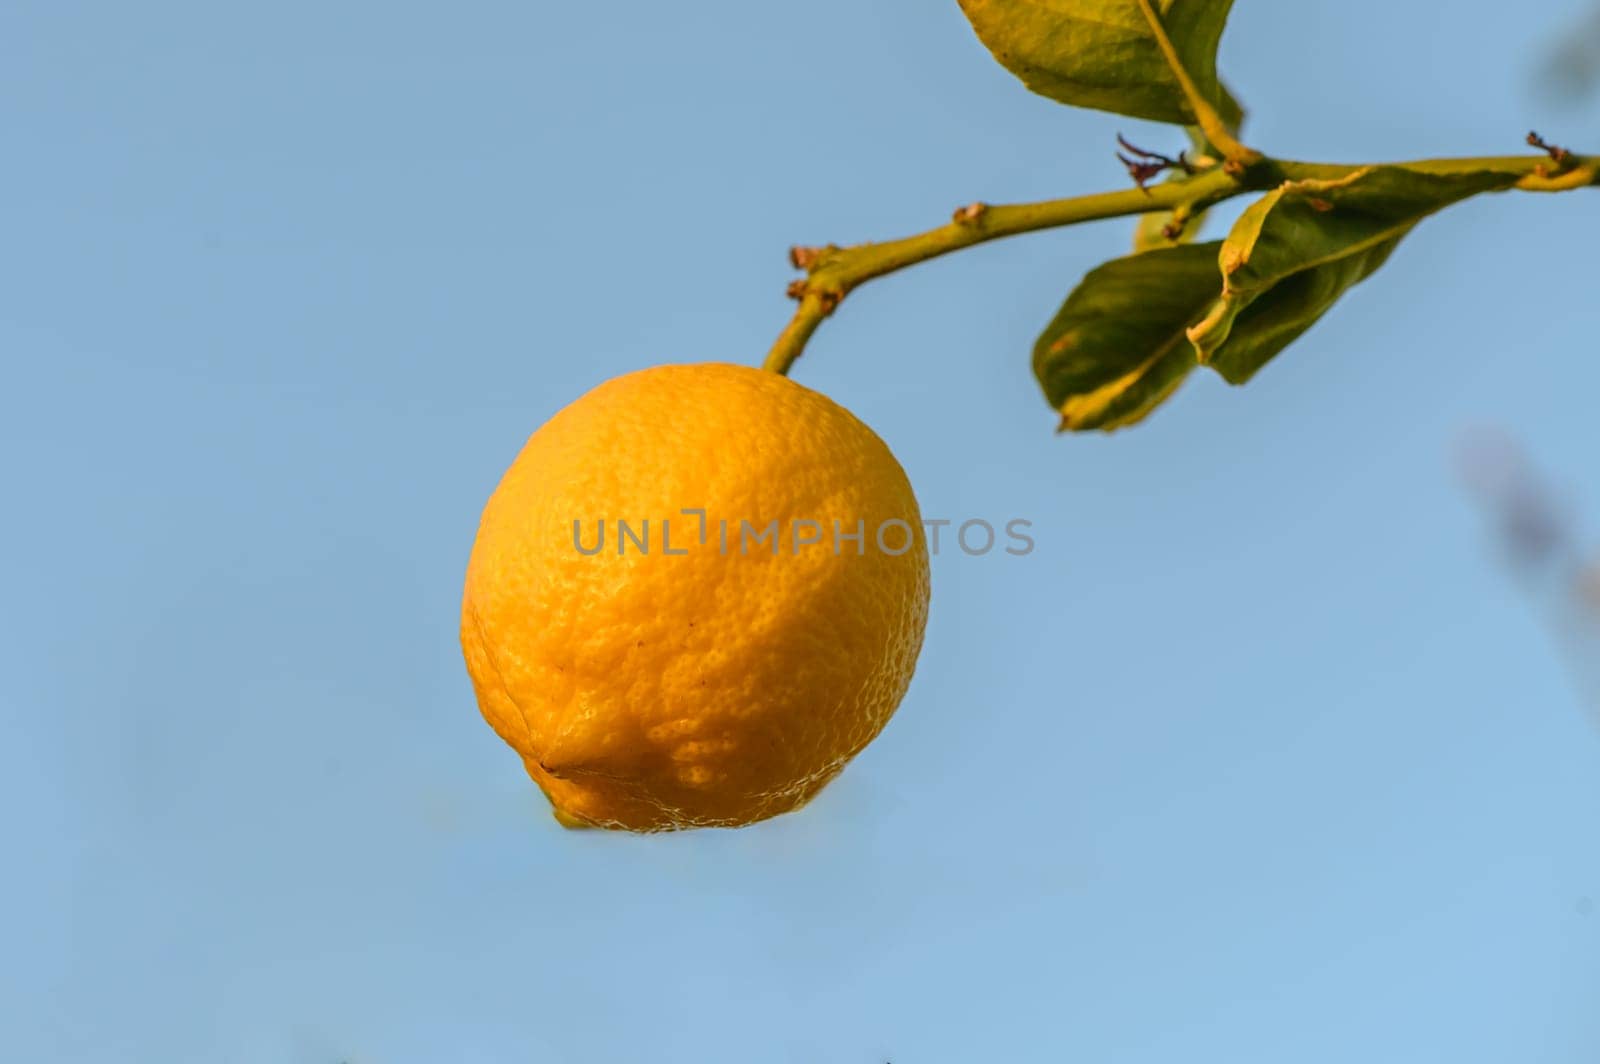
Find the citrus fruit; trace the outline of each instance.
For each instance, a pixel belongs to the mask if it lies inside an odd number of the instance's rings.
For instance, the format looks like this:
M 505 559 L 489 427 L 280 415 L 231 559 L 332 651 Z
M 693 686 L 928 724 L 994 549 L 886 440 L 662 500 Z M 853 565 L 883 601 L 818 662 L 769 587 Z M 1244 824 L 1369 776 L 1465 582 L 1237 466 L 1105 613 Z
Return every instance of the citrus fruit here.
M 918 506 L 906 475 L 883 441 L 842 406 L 780 375 L 748 367 L 716 363 L 662 366 L 615 377 L 560 411 L 530 437 L 484 509 L 466 576 L 460 632 L 481 714 L 518 755 L 563 824 L 643 831 L 743 825 L 795 809 L 812 797 L 886 725 L 908 687 L 921 645 L 929 597 L 928 555 Z

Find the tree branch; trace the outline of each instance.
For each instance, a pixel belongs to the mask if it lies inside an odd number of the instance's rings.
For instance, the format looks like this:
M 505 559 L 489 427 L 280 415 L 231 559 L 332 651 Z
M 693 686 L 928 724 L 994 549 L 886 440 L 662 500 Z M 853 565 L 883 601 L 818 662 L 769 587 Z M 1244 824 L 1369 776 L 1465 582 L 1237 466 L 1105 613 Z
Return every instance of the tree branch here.
M 1215 166 L 1188 179 L 1161 183 L 1146 190 L 1134 188 L 1038 203 L 994 206 L 975 204 L 959 209 L 949 223 L 920 234 L 892 241 L 847 247 L 797 248 L 790 253 L 795 264 L 810 276 L 791 285 L 790 294 L 799 300 L 799 307 L 765 358 L 764 368 L 786 375 L 818 328 L 852 290 L 870 280 L 958 250 L 1005 237 L 1110 218 L 1177 209 L 1197 211 L 1247 192 L 1267 190 L 1284 181 L 1339 179 L 1370 165 L 1312 163 L 1259 157 L 1243 168 Z M 1553 192 L 1600 185 L 1600 157 L 1569 155 L 1564 164 L 1556 163 L 1547 155 L 1424 160 L 1394 164 L 1421 171 L 1444 174 L 1487 169 L 1522 175 L 1515 187 L 1527 191 Z
M 1357 170 L 1376 165 L 1392 165 L 1419 172 L 1435 174 L 1456 174 L 1487 170 L 1522 175 L 1515 187 L 1527 191 L 1558 191 L 1600 185 L 1600 158 L 1569 154 L 1564 164 L 1553 164 L 1548 156 L 1536 155 L 1442 158 L 1385 163 L 1343 164 L 1314 163 L 1289 160 L 1268 160 L 1266 164 L 1285 180 L 1324 180 L 1344 177 Z
M 792 257 L 809 268 L 810 277 L 791 286 L 791 294 L 800 299 L 800 307 L 767 356 L 765 368 L 786 374 L 820 324 L 855 287 L 872 279 L 973 245 L 1015 235 L 1102 219 L 1173 209 L 1181 205 L 1208 206 L 1247 190 L 1247 185 L 1217 166 L 1188 181 L 1163 183 L 1145 190 L 1135 188 L 1038 203 L 994 206 L 975 204 L 959 209 L 950 223 L 917 235 L 883 243 L 870 243 L 844 248 L 808 249 Z

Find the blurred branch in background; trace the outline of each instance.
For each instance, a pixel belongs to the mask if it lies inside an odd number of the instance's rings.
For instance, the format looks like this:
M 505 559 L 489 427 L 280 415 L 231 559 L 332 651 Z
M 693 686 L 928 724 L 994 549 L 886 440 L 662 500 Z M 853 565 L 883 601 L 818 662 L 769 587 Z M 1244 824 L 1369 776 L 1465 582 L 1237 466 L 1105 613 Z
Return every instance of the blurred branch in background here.
M 1542 80 L 1554 95 L 1572 102 L 1582 101 L 1600 92 L 1600 5 L 1597 5 L 1586 18 L 1566 31 L 1542 69 Z
M 1596 723 L 1600 725 L 1600 557 L 1581 541 L 1576 521 L 1568 502 L 1543 478 L 1511 436 L 1497 430 L 1480 429 L 1462 439 L 1458 458 L 1468 487 L 1487 514 L 1507 564 L 1548 623 L 1570 663 L 1582 693 L 1595 712 Z

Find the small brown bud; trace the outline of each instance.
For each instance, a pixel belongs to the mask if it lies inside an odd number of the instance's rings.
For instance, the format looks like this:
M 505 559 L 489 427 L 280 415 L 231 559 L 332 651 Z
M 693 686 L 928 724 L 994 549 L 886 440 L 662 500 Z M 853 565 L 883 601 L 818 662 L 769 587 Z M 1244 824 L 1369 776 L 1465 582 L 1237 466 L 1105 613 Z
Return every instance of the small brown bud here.
M 981 202 L 975 202 L 955 210 L 952 220 L 959 225 L 972 225 L 979 222 L 988 209 L 988 205 Z
M 795 246 L 790 249 L 789 255 L 792 266 L 799 270 L 809 271 L 821 257 L 824 249 L 818 247 L 802 246 Z

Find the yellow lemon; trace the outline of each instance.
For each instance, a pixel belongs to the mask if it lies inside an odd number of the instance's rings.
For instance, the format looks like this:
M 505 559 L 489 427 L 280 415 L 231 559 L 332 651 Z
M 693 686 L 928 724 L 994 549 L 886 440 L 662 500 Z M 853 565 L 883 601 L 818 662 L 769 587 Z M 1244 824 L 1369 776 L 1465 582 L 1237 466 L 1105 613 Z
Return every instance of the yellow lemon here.
M 555 415 L 530 438 L 486 505 L 468 567 L 460 634 L 482 716 L 518 754 L 564 824 L 644 831 L 743 825 L 795 809 L 812 797 L 883 728 L 906 692 L 922 642 L 929 598 L 928 555 L 918 506 L 905 473 L 884 443 L 861 421 L 829 399 L 775 373 L 725 363 L 648 368 L 604 383 Z

